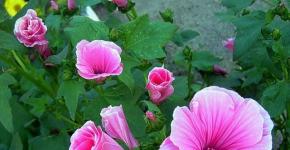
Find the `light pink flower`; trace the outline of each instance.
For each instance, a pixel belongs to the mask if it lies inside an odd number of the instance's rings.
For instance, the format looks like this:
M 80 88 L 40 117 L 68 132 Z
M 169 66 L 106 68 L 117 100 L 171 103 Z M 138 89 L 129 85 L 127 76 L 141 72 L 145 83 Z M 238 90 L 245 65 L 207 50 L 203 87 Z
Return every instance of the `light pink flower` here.
M 175 146 L 170 139 L 170 137 L 167 137 L 160 146 L 160 150 L 179 150 L 178 147 Z
M 59 11 L 59 7 L 56 1 L 55 0 L 51 0 L 50 2 L 51 6 L 52 9 L 57 11 L 58 9 Z
M 108 108 L 104 108 L 102 109 L 100 114 L 102 118 L 102 123 L 105 130 L 111 137 L 122 140 L 126 143 L 130 150 L 131 149 L 135 148 L 138 146 L 138 142 L 137 141 L 133 136 L 130 130 L 124 114 L 122 106 L 114 106 L 116 107 L 109 106 Z
M 91 42 L 85 41 L 87 40 L 82 40 L 77 44 L 76 48 L 77 62 L 76 66 L 78 70 L 79 75 L 84 78 L 87 79 L 94 79 L 98 82 L 101 82 L 111 75 L 120 75 L 122 72 L 123 68 L 123 64 L 121 63 L 121 59 L 120 55 L 122 51 L 121 48 L 112 42 L 105 41 L 99 40 L 95 40 Z
M 213 70 L 215 74 L 220 75 L 226 75 L 227 73 L 226 69 L 221 67 L 221 66 L 215 64 L 213 67 Z
M 100 127 L 96 127 L 94 123 L 91 121 L 87 121 L 81 128 L 76 130 L 73 135 L 72 135 L 70 140 L 71 144 L 69 148 L 69 150 L 123 150 L 123 148 L 115 141 L 105 133 L 104 133 Z
M 225 48 L 226 48 L 231 52 L 235 51 L 234 50 L 234 46 L 235 38 L 229 38 L 225 41 L 223 41 L 223 44 Z
M 174 110 L 173 117 L 174 118 L 171 124 L 171 130 L 170 139 L 175 146 L 181 150 L 191 150 L 195 149 L 198 150 L 207 149 L 236 150 L 240 149 L 255 150 L 271 150 L 272 146 L 272 140 L 271 131 L 273 127 L 273 123 L 268 113 L 255 101 L 251 99 L 246 99 L 237 94 L 236 92 L 217 87 L 208 87 L 196 93 L 190 104 L 190 108 L 186 107 L 178 107 Z
M 18 40 L 22 43 L 27 47 L 33 47 L 36 45 L 43 45 L 48 43 L 48 42 L 45 37 L 45 36 L 47 29 L 47 28 L 42 21 L 42 19 L 38 18 L 36 13 L 34 10 L 30 9 L 28 9 L 25 15 L 25 16 L 22 17 L 17 19 L 15 25 L 14 29 L 14 33 Z
M 153 113 L 149 111 L 148 110 L 145 114 L 148 119 L 152 121 L 156 121 L 156 117 L 155 117 L 154 113 Z
M 46 59 L 47 58 L 52 55 L 52 53 L 48 46 L 48 44 L 43 44 L 45 45 L 36 45 L 35 47 L 41 56 Z
M 158 105 L 159 104 L 162 102 L 174 92 L 174 87 L 173 89 L 172 83 L 174 79 L 173 74 L 168 70 L 163 67 L 154 67 L 149 73 L 148 78 L 148 82 L 146 86 L 147 90 L 149 91 L 152 102 Z
M 75 9 L 76 6 L 75 1 L 76 0 L 67 0 L 67 5 L 69 10 L 71 10 Z
M 114 4 L 115 3 L 118 7 L 126 7 L 128 3 L 128 1 L 126 0 L 112 0 Z

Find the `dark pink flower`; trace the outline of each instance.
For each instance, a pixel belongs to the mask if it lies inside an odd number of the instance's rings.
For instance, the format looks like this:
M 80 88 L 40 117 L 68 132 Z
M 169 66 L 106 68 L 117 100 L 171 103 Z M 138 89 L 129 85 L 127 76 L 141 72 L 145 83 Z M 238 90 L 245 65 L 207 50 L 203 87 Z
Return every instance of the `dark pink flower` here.
M 51 0 L 50 2 L 51 6 L 52 9 L 57 11 L 58 9 L 59 11 L 59 7 L 56 1 L 55 0 Z
M 45 45 L 36 45 L 35 47 L 41 56 L 46 59 L 47 58 L 52 55 L 52 53 L 48 46 L 48 44 L 43 44 Z
M 25 45 L 27 47 L 33 47 L 36 45 L 43 45 L 48 43 L 48 42 L 45 37 L 45 36 L 47 29 L 47 28 L 42 21 L 42 19 L 38 18 L 36 13 L 34 10 L 30 9 L 29 9 L 23 17 L 17 19 L 16 23 L 15 24 L 14 33 L 19 41 Z
M 169 71 L 163 67 L 154 67 L 149 73 L 148 78 L 148 82 L 146 86 L 147 90 L 149 91 L 150 97 L 153 103 L 158 104 L 159 104 L 162 102 L 174 92 L 174 87 L 173 89 L 172 83 L 174 79 L 173 74 Z
M 121 59 L 120 55 L 122 51 L 122 49 L 118 46 L 112 42 L 97 40 L 91 42 L 85 41 L 87 40 L 82 40 L 77 44 L 76 48 L 77 62 L 76 66 L 78 70 L 79 75 L 84 78 L 87 79 L 94 79 L 98 82 L 102 82 L 104 80 L 108 77 L 114 75 L 120 75 L 122 72 L 123 68 L 123 64 L 121 63 Z
M 91 121 L 87 121 L 81 128 L 76 130 L 73 135 L 72 135 L 70 140 L 71 144 L 69 148 L 69 150 L 123 150 L 123 148 L 115 141 L 105 133 L 104 133 L 100 127 L 96 127 L 94 123 Z
M 226 48 L 231 52 L 235 51 L 234 50 L 234 46 L 235 38 L 229 38 L 225 41 L 223 41 L 223 44 L 225 48 Z
M 67 0 L 67 5 L 69 10 L 71 10 L 75 9 L 76 6 L 75 1 L 76 0 Z
M 145 114 L 148 119 L 152 121 L 156 121 L 156 117 L 155 117 L 154 113 L 153 113 L 149 111 L 148 110 Z
M 128 3 L 128 0 L 112 0 L 114 4 L 115 3 L 118 7 L 126 7 Z
M 233 91 L 217 87 L 208 87 L 196 93 L 191 102 L 189 107 L 177 107 L 174 111 L 171 126 L 170 142 L 166 142 L 161 146 L 161 150 L 168 150 L 163 148 L 167 145 L 175 145 L 178 149 L 183 150 L 203 149 L 233 150 L 247 149 L 252 150 L 272 150 L 272 140 L 271 131 L 273 127 L 273 123 L 268 113 L 255 101 L 251 99 L 245 99 Z
M 227 73 L 226 69 L 221 67 L 221 66 L 215 64 L 213 67 L 213 70 L 215 74 L 220 75 L 226 75 Z
M 133 149 L 137 147 L 138 147 L 138 143 L 131 132 L 127 122 L 126 119 L 122 106 L 114 106 L 116 107 L 109 106 L 108 108 L 104 108 L 102 109 L 100 114 L 102 118 L 102 123 L 105 130 L 111 137 L 122 140 L 126 143 L 129 148 L 129 149 Z

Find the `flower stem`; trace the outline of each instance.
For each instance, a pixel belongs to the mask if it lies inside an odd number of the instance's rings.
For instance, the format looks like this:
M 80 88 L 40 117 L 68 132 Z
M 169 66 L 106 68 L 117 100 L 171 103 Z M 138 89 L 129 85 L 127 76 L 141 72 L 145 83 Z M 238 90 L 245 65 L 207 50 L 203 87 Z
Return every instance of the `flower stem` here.
M 16 50 L 13 50 L 11 51 L 13 56 L 16 61 L 25 72 L 27 72 L 27 70 L 24 64 L 21 60 L 20 58 L 15 51 Z

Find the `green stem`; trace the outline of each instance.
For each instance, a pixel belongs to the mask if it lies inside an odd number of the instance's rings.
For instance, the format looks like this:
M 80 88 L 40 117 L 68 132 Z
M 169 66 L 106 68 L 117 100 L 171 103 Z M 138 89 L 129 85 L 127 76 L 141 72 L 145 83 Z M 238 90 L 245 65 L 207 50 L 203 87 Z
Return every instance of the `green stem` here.
M 19 73 L 20 74 L 33 83 L 40 89 L 44 92 L 48 94 L 52 99 L 55 99 L 55 93 L 51 87 L 47 84 L 44 83 L 46 82 L 42 79 L 38 78 L 32 74 L 27 71 L 26 71 L 22 68 L 23 67 L 19 68 L 18 64 L 15 63 L 15 62 L 8 59 L 4 56 L 1 56 L 0 54 L 0 60 L 1 60 L 7 64 L 8 64 L 16 69 Z
M 15 51 L 16 50 L 13 50 L 11 51 L 13 56 L 16 61 L 25 72 L 27 72 L 27 70 L 24 64 L 21 60 L 20 58 Z
M 188 60 L 188 70 L 187 74 L 188 80 L 188 98 L 190 98 L 191 97 L 192 89 L 191 85 L 193 77 L 192 74 L 192 65 L 191 60 Z
M 280 64 L 281 62 L 281 67 L 284 75 L 284 79 L 287 80 L 289 79 L 288 71 L 287 68 L 283 62 L 281 60 Z
M 56 117 L 72 125 L 76 127 L 80 127 L 82 125 L 75 123 L 77 122 L 75 122 L 71 120 L 59 113 L 55 113 L 57 112 L 54 113 Z

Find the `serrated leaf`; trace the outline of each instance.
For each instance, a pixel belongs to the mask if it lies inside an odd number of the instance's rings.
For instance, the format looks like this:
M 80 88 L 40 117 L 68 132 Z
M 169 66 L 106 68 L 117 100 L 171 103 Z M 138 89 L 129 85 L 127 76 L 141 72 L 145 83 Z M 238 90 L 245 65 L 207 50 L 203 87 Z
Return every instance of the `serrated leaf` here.
M 58 91 L 58 95 L 59 97 L 63 97 L 65 101 L 66 107 L 68 108 L 69 112 L 70 115 L 73 120 L 75 119 L 75 115 L 77 108 L 79 100 L 79 95 L 85 91 L 84 88 L 84 83 L 72 80 L 68 80 L 70 81 L 64 81 L 60 86 Z
M 145 15 L 140 17 L 133 21 L 125 25 L 121 26 L 120 30 L 122 31 L 123 35 L 121 40 L 123 41 L 125 50 L 134 52 L 138 57 L 145 59 L 152 59 L 165 57 L 165 54 L 162 48 L 173 36 L 174 35 L 176 30 L 176 26 L 169 23 L 161 22 L 150 22 L 149 19 L 148 15 Z
M 253 13 L 250 15 L 243 16 L 234 20 L 233 22 L 236 27 L 237 27 L 237 35 L 235 41 L 235 46 L 234 59 L 237 59 L 243 55 L 247 53 L 247 52 L 256 42 L 261 34 L 261 29 L 264 23 L 265 18 L 265 13 L 259 12 L 255 12 L 257 13 Z
M 64 31 L 71 41 L 74 47 L 75 47 L 78 42 L 84 39 L 89 41 L 101 39 L 104 40 L 108 39 L 109 31 L 108 27 L 102 22 L 98 22 L 94 21 L 87 17 L 81 16 L 74 16 L 70 22 L 68 27 L 65 28 Z
M 285 106 L 287 102 L 290 98 L 289 92 L 290 90 L 290 84 L 285 81 L 282 81 L 270 86 L 264 90 L 262 98 L 261 97 L 262 104 L 269 113 L 271 117 L 277 117 L 285 110 Z
M 11 90 L 9 89 L 8 85 L 10 85 L 16 82 L 16 81 L 11 75 L 7 73 L 4 73 L 0 75 L 0 112 L 0 121 L 2 124 L 6 129 L 8 131 L 11 133 L 14 131 L 13 121 L 13 117 L 11 108 L 10 104 L 10 100 L 12 96 Z
M 209 71 L 212 69 L 213 65 L 218 63 L 221 60 L 215 56 L 208 51 L 193 51 L 192 54 L 192 62 L 191 62 L 193 67 L 197 68 L 198 70 Z

